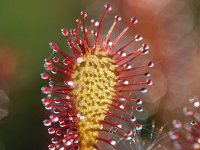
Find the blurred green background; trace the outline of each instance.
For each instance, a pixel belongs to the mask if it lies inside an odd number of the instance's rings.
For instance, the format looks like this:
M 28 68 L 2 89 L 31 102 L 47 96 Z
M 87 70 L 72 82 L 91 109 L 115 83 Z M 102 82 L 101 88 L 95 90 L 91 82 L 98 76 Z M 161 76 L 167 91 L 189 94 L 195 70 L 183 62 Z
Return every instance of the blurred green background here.
M 42 105 L 40 100 L 42 96 L 40 88 L 47 83 L 40 79 L 40 73 L 44 71 L 43 66 L 43 60 L 50 55 L 50 52 L 48 44 L 51 41 L 55 41 L 59 43 L 59 40 L 64 40 L 60 33 L 60 29 L 64 27 L 71 27 L 75 24 L 75 20 L 79 15 L 80 11 L 83 9 L 82 2 L 71 0 L 61 0 L 57 1 L 53 0 L 36 0 L 32 1 L 22 0 L 14 1 L 16 0 L 0 0 L 0 70 L 0 90 L 5 94 L 1 95 L 0 103 L 1 117 L 8 110 L 8 115 L 4 118 L 0 120 L 0 150 L 39 150 L 46 149 L 49 142 L 47 132 L 47 128 L 44 127 L 42 121 L 48 116 Z M 9 101 L 9 103 L 6 97 L 7 94 Z

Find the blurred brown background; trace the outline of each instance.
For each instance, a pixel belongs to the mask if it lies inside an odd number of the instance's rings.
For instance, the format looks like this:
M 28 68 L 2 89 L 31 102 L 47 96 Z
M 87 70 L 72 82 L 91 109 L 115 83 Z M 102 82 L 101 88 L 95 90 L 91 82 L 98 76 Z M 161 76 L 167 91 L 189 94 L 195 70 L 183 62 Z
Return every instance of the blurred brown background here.
M 168 120 L 174 117 L 176 108 L 185 104 L 190 97 L 200 95 L 200 41 L 200 0 L 132 0 L 109 0 L 105 1 L 95 0 L 42 0 L 29 1 L 21 0 L 15 1 L 1 0 L 0 9 L 0 120 L 0 150 L 41 150 L 46 149 L 49 142 L 47 130 L 43 125 L 42 121 L 47 115 L 40 101 L 42 95 L 40 90 L 41 86 L 45 84 L 40 78 L 40 73 L 43 72 L 43 59 L 49 56 L 50 53 L 48 45 L 49 41 L 55 41 L 64 48 L 67 43 L 60 33 L 60 29 L 64 27 L 73 27 L 75 23 L 75 19 L 78 18 L 81 10 L 87 10 L 92 17 L 97 17 L 102 13 L 104 4 L 108 2 L 112 4 L 113 10 L 112 14 L 121 14 L 124 24 L 133 16 L 137 16 L 139 23 L 134 30 L 142 34 L 144 38 L 151 46 L 151 56 L 156 65 L 152 72 L 154 83 L 145 99 L 145 104 L 148 110 L 147 118 L 153 116 L 159 124 L 163 124 Z

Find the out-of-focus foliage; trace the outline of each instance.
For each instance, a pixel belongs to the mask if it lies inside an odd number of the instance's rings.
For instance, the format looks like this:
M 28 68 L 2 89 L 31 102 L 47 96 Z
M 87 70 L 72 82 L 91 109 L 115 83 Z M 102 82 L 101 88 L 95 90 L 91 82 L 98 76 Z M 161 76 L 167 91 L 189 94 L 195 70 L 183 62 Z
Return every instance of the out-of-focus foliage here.
M 47 134 L 46 128 L 44 128 L 42 122 L 47 116 L 43 110 L 40 100 L 42 96 L 40 89 L 43 84 L 40 78 L 40 74 L 43 69 L 43 61 L 50 53 L 48 43 L 53 40 L 60 43 L 67 51 L 65 38 L 61 38 L 60 29 L 64 27 L 72 27 L 75 23 L 75 18 L 79 17 L 79 13 L 83 8 L 81 5 L 80 1 L 67 0 L 61 0 L 57 1 L 53 0 L 36 0 L 32 1 L 20 0 L 15 1 L 1 0 L 0 9 L 0 92 L 0 150 L 38 150 L 47 149 L 47 145 L 49 141 Z M 8 104 L 10 108 L 6 108 Z M 61 41 L 57 39 L 64 39 Z

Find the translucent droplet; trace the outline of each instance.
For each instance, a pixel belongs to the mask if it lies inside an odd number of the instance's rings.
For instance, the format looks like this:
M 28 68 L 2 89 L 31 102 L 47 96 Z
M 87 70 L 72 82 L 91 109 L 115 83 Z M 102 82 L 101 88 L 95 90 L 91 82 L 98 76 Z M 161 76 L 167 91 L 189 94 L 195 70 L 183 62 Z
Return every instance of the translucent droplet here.
M 117 16 L 115 16 L 115 20 L 118 21 L 122 20 L 121 19 L 121 17 Z
M 120 105 L 119 108 L 124 109 L 124 105 Z
M 200 102 L 196 101 L 193 103 L 194 107 L 199 107 L 200 106 Z
M 80 58 L 77 58 L 77 63 L 82 63 L 83 62 L 83 58 L 82 57 L 78 57 Z
M 143 103 L 141 99 L 137 99 L 136 102 L 138 104 L 142 104 Z
M 135 37 L 135 41 L 140 41 L 144 38 L 140 35 L 136 35 Z
M 49 134 L 54 134 L 56 130 L 53 128 L 49 128 L 48 131 Z
M 51 110 L 52 108 L 53 107 L 49 104 L 48 103 L 45 107 L 46 110 Z
M 122 84 L 128 85 L 130 83 L 128 82 L 130 81 L 126 80 L 122 82 L 124 83 Z
M 126 101 L 126 99 L 124 98 L 119 98 L 120 101 Z
M 111 141 L 110 142 L 111 145 L 116 145 L 116 141 L 113 140 Z
M 44 79 L 48 79 L 49 77 L 49 75 L 45 73 L 41 73 L 41 78 Z
M 149 77 L 151 75 L 149 74 L 151 73 L 148 72 L 144 73 L 144 75 L 145 76 Z
M 49 120 L 45 120 L 43 121 L 44 125 L 45 126 L 50 126 L 52 122 Z
M 57 74 L 58 70 L 57 68 L 52 68 L 51 72 L 54 74 Z
M 41 89 L 44 94 L 48 94 L 52 92 L 52 89 L 48 87 L 42 87 Z
M 54 144 L 50 144 L 48 147 L 49 150 L 56 150 L 56 145 Z
M 56 43 L 50 42 L 49 44 L 51 49 L 55 52 L 58 52 L 59 50 L 59 49 Z
M 127 133 L 128 136 L 130 136 L 134 133 L 133 132 L 132 130 L 128 130 Z
M 53 60 L 55 62 L 59 62 L 59 58 L 58 57 L 54 57 Z
M 112 10 L 112 6 L 111 8 L 110 4 L 107 4 L 105 5 L 106 11 L 111 11 Z
M 142 93 L 146 93 L 148 90 L 145 88 L 141 88 L 140 91 Z
M 77 34 L 77 33 L 76 29 L 71 29 L 70 31 L 71 35 L 76 36 Z
M 82 11 L 81 14 L 82 18 L 86 18 L 87 17 L 87 13 L 84 11 Z
M 149 67 L 154 67 L 154 64 L 151 60 L 148 64 Z
M 136 121 L 136 117 L 133 115 L 132 115 L 130 120 L 131 122 L 135 122 Z
M 177 140 L 179 137 L 178 133 L 174 132 L 175 131 L 170 131 L 168 134 L 171 140 Z
M 183 113 L 187 116 L 192 116 L 193 115 L 193 111 L 190 109 L 186 107 L 183 108 Z
M 72 143 L 73 142 L 69 141 L 65 144 L 68 146 L 70 146 Z
M 59 120 L 58 116 L 54 115 L 50 115 L 49 118 L 50 118 L 52 122 L 57 122 Z
M 138 23 L 138 21 L 136 17 L 132 17 L 131 19 L 131 23 L 134 24 Z
M 144 110 L 140 107 L 136 107 L 136 109 L 138 112 L 142 112 Z
M 70 61 L 66 59 L 64 60 L 63 61 L 64 66 L 65 65 L 69 65 L 70 63 Z
M 45 106 L 51 103 L 50 102 L 48 99 L 43 99 L 45 98 L 41 99 L 42 102 Z
M 179 129 L 183 127 L 182 123 L 178 120 L 173 120 L 172 123 L 174 127 L 175 128 Z
M 122 128 L 122 125 L 120 124 L 115 125 L 119 128 Z
M 68 35 L 69 34 L 67 29 L 61 29 L 61 33 L 65 36 L 67 37 Z
M 60 141 L 58 139 L 54 137 L 54 138 L 51 139 L 51 140 L 53 144 L 56 144 Z
M 146 81 L 147 85 L 152 85 L 153 83 L 154 82 L 150 79 L 147 79 Z
M 143 126 L 142 128 L 142 125 L 136 125 L 136 130 L 142 130 Z

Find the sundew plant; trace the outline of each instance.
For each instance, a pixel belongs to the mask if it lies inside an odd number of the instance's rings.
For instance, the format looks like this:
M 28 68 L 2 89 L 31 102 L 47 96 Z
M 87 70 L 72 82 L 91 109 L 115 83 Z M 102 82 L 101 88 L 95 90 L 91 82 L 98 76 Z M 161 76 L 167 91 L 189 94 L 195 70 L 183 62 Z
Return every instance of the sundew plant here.
M 150 77 L 149 69 L 154 66 L 153 61 L 141 62 L 136 65 L 132 65 L 134 61 L 139 59 L 149 53 L 149 46 L 145 43 L 143 43 L 143 39 L 141 35 L 134 35 L 131 40 L 124 43 L 123 45 L 119 45 L 119 42 L 132 26 L 135 26 L 138 22 L 137 17 L 132 17 L 129 24 L 113 39 L 110 38 L 121 17 L 115 16 L 111 27 L 104 27 L 104 19 L 109 11 L 111 11 L 111 6 L 106 3 L 104 13 L 99 20 L 91 19 L 89 23 L 86 11 L 81 11 L 81 19 L 77 19 L 75 29 L 61 29 L 62 34 L 67 41 L 69 45 L 71 53 L 65 51 L 58 47 L 56 43 L 52 42 L 49 44 L 53 52 L 51 56 L 45 59 L 44 67 L 46 72 L 41 74 L 41 78 L 49 81 L 49 85 L 41 88 L 42 91 L 46 96 L 41 100 L 45 107 L 50 113 L 49 119 L 44 120 L 44 125 L 49 127 L 48 131 L 52 136 L 51 143 L 48 148 L 51 150 L 93 150 L 118 149 L 119 142 L 123 140 L 133 140 L 137 131 L 142 129 L 142 125 L 137 122 L 137 114 L 142 112 L 143 108 L 141 107 L 142 101 L 140 97 L 134 97 L 134 93 L 138 92 L 143 93 L 147 93 L 147 86 L 152 85 L 152 81 Z M 101 34 L 102 27 L 108 30 L 105 36 Z M 134 46 L 131 52 L 126 51 L 127 47 Z

